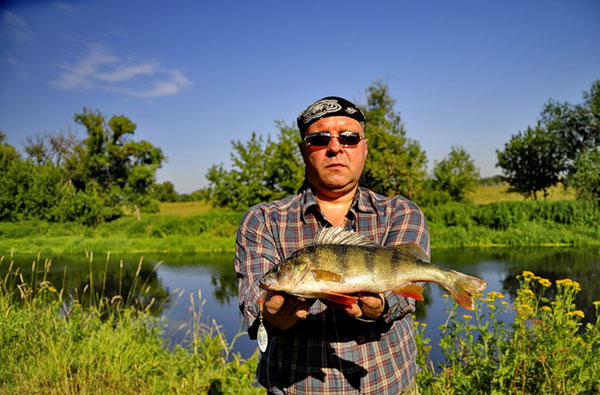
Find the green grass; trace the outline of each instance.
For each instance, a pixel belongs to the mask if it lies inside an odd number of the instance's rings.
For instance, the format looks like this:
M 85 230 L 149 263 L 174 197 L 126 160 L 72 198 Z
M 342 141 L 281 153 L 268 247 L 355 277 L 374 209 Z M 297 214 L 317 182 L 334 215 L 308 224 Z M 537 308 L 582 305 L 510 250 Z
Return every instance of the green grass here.
M 194 295 L 190 295 L 192 302 L 190 321 L 186 326 L 186 343 L 169 352 L 163 333 L 165 322 L 149 315 L 151 302 L 144 304 L 144 280 L 135 281 L 130 293 L 109 299 L 97 290 L 102 284 L 86 286 L 77 297 L 71 299 L 45 280 L 47 269 L 36 278 L 24 279 L 16 270 L 9 270 L 0 279 L 0 393 L 87 394 L 117 393 L 121 394 L 210 393 L 264 393 L 254 379 L 257 361 L 257 354 L 247 360 L 242 360 L 239 355 L 231 352 L 233 344 L 228 344 L 217 325 L 204 323 L 200 315 L 201 301 Z M 0 261 L 5 267 L 11 264 Z
M 18 223 L 0 222 L 0 254 L 7 254 L 13 248 L 20 253 L 36 253 L 40 251 L 56 253 L 81 253 L 86 250 L 101 253 L 148 253 L 152 252 L 171 253 L 233 252 L 235 248 L 235 233 L 243 213 L 214 209 L 202 204 L 195 206 L 184 203 L 169 204 L 171 212 L 180 214 L 142 214 L 140 218 L 129 216 L 93 227 L 89 227 L 73 223 L 51 223 L 40 221 L 26 221 Z M 449 203 L 444 205 L 424 208 L 430 232 L 432 247 L 488 246 L 600 245 L 600 210 L 594 203 L 577 200 L 500 201 L 484 205 Z M 193 210 L 207 210 L 202 214 L 185 214 Z
M 492 185 L 488 186 L 479 186 L 471 193 L 467 197 L 473 204 L 482 205 L 502 201 L 521 201 L 526 200 L 524 196 L 515 192 L 508 192 L 509 186 L 507 185 Z M 571 188 L 565 189 L 563 186 L 557 185 L 549 188 L 549 193 L 548 200 L 571 200 L 575 198 L 575 191 Z M 543 200 L 543 193 L 539 192 L 538 195 L 538 199 Z

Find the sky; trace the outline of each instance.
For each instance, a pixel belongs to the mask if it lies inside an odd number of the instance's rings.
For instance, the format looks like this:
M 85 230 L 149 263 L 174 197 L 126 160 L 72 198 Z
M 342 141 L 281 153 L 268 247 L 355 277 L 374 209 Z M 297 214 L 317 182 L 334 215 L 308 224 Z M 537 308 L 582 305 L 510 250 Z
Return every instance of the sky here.
M 600 75 L 600 0 L 530 1 L 310 1 L 143 1 L 139 0 L 19 1 L 0 0 L 0 128 L 7 136 L 8 143 L 21 150 L 27 137 L 75 130 L 81 139 L 86 131 L 72 120 L 84 108 L 99 110 L 104 116 L 124 115 L 137 124 L 134 140 L 146 140 L 161 148 L 169 159 L 157 173 L 158 182 L 171 181 L 179 193 L 189 193 L 207 185 L 205 176 L 210 166 L 221 163 L 230 168 L 231 140 L 247 141 L 253 131 L 264 136 L 277 134 L 276 120 L 293 125 L 298 114 L 315 100 L 334 94 L 362 104 L 366 99 L 365 90 L 376 81 L 386 83 L 407 131 L 407 136 L 418 141 L 427 154 L 429 168 L 449 154 L 452 145 L 465 147 L 484 177 L 499 174 L 496 152 L 515 134 L 536 124 L 548 99 L 574 104 L 583 102 L 582 95 Z

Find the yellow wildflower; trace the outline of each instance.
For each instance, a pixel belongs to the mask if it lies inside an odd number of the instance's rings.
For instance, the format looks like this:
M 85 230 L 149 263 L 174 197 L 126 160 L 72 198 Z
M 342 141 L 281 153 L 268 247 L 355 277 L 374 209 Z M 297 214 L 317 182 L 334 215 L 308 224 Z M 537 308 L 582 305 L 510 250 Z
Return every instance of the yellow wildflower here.
M 420 323 L 421 327 L 425 328 L 427 325 L 426 323 Z
M 541 278 L 537 281 L 543 286 L 546 287 L 546 288 L 551 286 L 551 282 L 547 279 L 543 278 Z
M 548 306 L 543 306 L 542 305 L 541 310 L 545 311 L 552 312 L 552 308 Z
M 533 290 L 532 292 L 530 289 L 526 289 L 522 291 L 524 292 L 523 293 L 528 295 L 532 297 L 534 296 Z
M 502 301 L 502 305 L 506 306 L 507 304 L 508 306 L 508 302 L 504 301 Z
M 524 271 L 522 272 L 522 276 L 524 280 L 524 281 L 528 282 L 534 278 L 536 276 L 530 271 Z
M 494 300 L 494 298 L 481 298 L 480 301 L 485 302 L 493 302 Z
M 448 298 L 450 296 L 448 294 L 444 294 L 443 296 L 444 298 Z
M 600 306 L 600 301 L 594 301 L 593 304 L 595 306 Z
M 575 310 L 574 312 L 573 310 L 573 314 L 579 316 L 580 318 L 584 318 L 585 317 L 585 313 L 584 315 L 583 311 L 579 310 Z
M 463 315 L 462 318 L 466 320 L 469 320 L 473 317 L 470 315 Z

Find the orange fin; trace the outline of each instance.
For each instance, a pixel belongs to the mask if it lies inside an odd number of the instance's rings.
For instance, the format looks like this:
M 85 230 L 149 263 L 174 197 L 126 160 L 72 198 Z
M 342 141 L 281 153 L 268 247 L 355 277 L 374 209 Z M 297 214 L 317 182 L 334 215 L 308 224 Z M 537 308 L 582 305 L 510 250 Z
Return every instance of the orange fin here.
M 392 291 L 394 293 L 405 297 L 409 297 L 416 300 L 423 301 L 423 294 L 422 296 L 423 289 L 422 287 L 416 284 L 410 284 L 400 288 L 396 289 Z
M 317 269 L 315 269 L 311 271 L 313 274 L 315 280 L 328 281 L 338 282 L 342 282 L 342 276 L 336 273 L 329 271 Z
M 346 294 L 327 292 L 318 295 L 319 298 L 325 299 L 338 304 L 346 306 L 351 306 L 358 303 L 358 297 Z

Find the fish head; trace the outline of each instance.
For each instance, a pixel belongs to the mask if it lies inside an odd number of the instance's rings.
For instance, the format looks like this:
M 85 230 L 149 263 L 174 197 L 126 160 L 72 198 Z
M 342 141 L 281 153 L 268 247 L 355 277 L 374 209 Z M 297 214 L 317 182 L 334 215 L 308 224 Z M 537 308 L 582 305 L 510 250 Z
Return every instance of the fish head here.
M 293 291 L 304 278 L 308 272 L 309 267 L 307 262 L 297 256 L 292 256 L 286 260 L 273 266 L 259 281 L 260 287 L 266 290 L 288 292 Z

